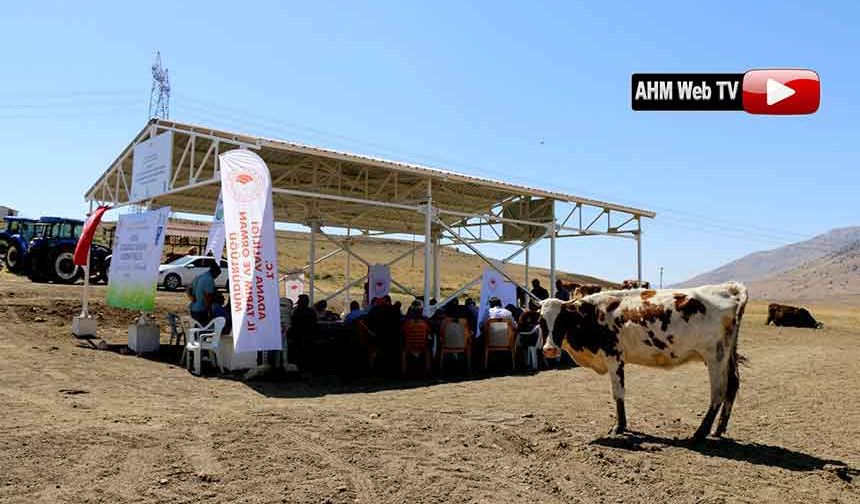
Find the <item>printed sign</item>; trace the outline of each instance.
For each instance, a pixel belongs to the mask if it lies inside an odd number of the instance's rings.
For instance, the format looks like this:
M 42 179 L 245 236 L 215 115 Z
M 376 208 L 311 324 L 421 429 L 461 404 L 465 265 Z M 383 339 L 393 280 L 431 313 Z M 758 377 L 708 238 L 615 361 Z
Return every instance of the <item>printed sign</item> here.
M 489 309 L 489 299 L 493 297 L 498 297 L 501 301 L 503 307 L 509 304 L 517 305 L 516 294 L 516 285 L 511 282 L 495 269 L 490 267 L 486 267 L 483 274 L 480 295 L 478 326 L 479 331 L 484 321 L 487 317 Z
M 170 208 L 166 207 L 156 210 L 133 214 L 119 215 L 109 272 L 109 280 L 106 297 L 107 304 L 114 307 L 153 312 L 155 307 L 156 284 Z
M 368 290 L 369 300 L 371 301 L 375 298 L 381 298 L 390 293 L 391 278 L 390 267 L 391 266 L 383 264 L 375 264 L 368 267 Z
M 234 351 L 239 352 L 270 350 L 282 350 L 277 261 L 270 174 L 268 168 L 262 159 L 254 153 L 245 149 L 237 149 L 219 155 L 230 289 Z
M 169 131 L 134 145 L 130 201 L 134 202 L 153 198 L 168 191 L 171 178 L 172 162 L 173 132 Z
M 298 296 L 304 293 L 304 275 L 290 275 L 285 280 L 285 297 L 289 299 L 295 304 L 298 300 Z
M 225 236 L 224 219 L 222 195 L 219 192 L 219 197 L 217 201 L 212 223 L 210 227 L 207 243 L 206 254 L 212 253 L 216 261 L 220 263 L 225 243 Z

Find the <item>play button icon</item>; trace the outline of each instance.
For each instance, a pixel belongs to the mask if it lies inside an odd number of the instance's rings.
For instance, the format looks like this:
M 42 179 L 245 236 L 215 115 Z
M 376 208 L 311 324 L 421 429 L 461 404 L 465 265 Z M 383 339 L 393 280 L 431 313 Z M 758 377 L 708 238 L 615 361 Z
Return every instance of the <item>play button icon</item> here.
M 791 69 L 771 69 L 769 70 L 753 70 L 744 74 L 742 88 L 743 110 L 753 114 L 791 115 L 810 114 L 818 110 L 820 103 L 820 82 L 817 73 L 811 70 Z
M 797 91 L 773 79 L 768 78 L 766 82 L 766 104 L 769 106 L 782 101 L 794 95 Z

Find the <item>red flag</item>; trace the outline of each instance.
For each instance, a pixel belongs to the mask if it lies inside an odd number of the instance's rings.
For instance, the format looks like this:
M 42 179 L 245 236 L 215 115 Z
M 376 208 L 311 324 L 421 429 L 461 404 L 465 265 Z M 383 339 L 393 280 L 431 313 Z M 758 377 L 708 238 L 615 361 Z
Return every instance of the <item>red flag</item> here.
M 88 218 L 83 228 L 82 233 L 77 243 L 74 254 L 74 264 L 81 266 L 86 266 L 88 254 L 92 243 L 95 232 L 105 212 L 111 208 L 108 206 L 99 206 Z

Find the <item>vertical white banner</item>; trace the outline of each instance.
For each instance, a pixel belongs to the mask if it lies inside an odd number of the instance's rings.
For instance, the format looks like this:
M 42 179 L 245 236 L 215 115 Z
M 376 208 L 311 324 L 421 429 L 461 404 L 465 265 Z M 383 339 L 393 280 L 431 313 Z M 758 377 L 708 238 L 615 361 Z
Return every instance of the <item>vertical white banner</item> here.
M 516 285 L 509 281 L 495 269 L 490 267 L 486 267 L 483 273 L 480 294 L 480 299 L 478 321 L 478 331 L 487 317 L 489 309 L 489 299 L 493 297 L 498 297 L 501 301 L 503 307 L 509 304 L 517 305 L 516 296 Z
M 368 267 L 368 300 L 372 303 L 373 299 L 383 297 L 390 293 L 391 275 L 389 265 L 381 264 L 375 264 Z
M 277 260 L 270 173 L 265 163 L 257 154 L 245 149 L 237 149 L 221 154 L 219 158 L 227 252 L 232 318 L 232 331 L 235 352 L 270 350 L 282 350 Z
M 207 242 L 207 247 L 204 256 L 211 251 L 216 261 L 220 263 L 225 243 L 224 213 L 223 208 L 223 197 L 220 192 L 216 206 L 209 232 Z

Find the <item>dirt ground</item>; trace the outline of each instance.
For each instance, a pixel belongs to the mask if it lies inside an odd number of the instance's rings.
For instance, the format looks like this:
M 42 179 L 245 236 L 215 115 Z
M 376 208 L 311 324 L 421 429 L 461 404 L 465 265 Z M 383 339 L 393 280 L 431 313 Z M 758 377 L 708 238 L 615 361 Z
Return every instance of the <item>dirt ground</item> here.
M 765 304 L 755 302 L 748 308 L 740 337 L 740 350 L 749 358 L 727 438 L 693 446 L 686 441 L 707 407 L 707 378 L 703 364 L 691 364 L 672 371 L 628 367 L 627 409 L 630 427 L 638 433 L 622 437 L 605 436 L 614 419 L 608 379 L 585 369 L 546 371 L 532 375 L 456 377 L 392 381 L 372 377 L 347 385 L 335 377 L 318 376 L 305 381 L 259 382 L 195 377 L 172 364 L 94 348 L 70 335 L 70 318 L 78 309 L 79 286 L 36 285 L 3 273 L 0 282 L 0 503 L 277 502 L 322 503 L 543 502 L 860 502 L 860 365 L 860 310 L 858 304 L 812 305 L 814 315 L 826 325 L 821 331 L 764 327 Z M 104 338 L 117 346 L 125 343 L 125 326 L 134 315 L 102 306 L 103 287 L 97 287 L 95 308 Z M 176 309 L 184 304 L 179 294 L 159 293 L 159 306 Z

